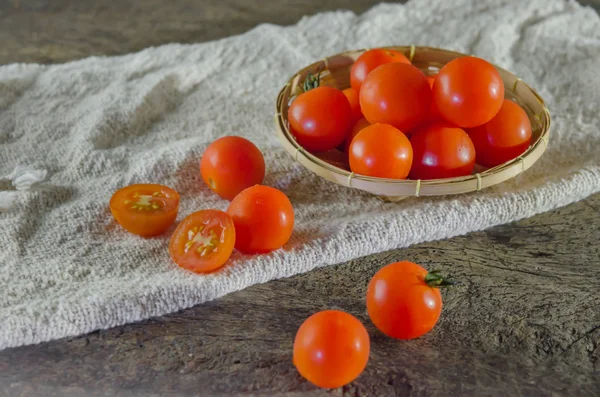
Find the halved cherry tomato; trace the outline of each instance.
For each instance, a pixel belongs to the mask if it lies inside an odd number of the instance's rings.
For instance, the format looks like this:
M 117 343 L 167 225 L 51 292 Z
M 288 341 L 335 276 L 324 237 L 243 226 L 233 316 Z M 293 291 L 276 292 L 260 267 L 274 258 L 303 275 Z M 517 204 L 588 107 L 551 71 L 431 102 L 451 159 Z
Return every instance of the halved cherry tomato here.
M 221 197 L 231 201 L 239 192 L 253 185 L 262 183 L 265 173 L 265 162 L 262 153 L 252 142 L 244 138 L 236 136 L 226 136 L 216 140 L 207 147 L 200 161 L 200 169 L 201 175 L 206 184 Z
M 433 88 L 433 97 L 437 107 L 444 118 L 456 125 L 463 128 L 479 126 L 489 121 L 498 113 L 504 99 L 504 86 L 501 76 L 493 65 L 481 59 L 469 56 L 465 56 L 448 62 L 439 72 L 436 77 Z
M 363 324 L 355 317 L 342 311 L 334 310 L 326 310 L 314 314 L 305 320 L 298 330 L 294 341 L 293 354 L 293 362 L 300 374 L 311 383 L 323 388 L 337 388 L 349 383 L 359 376 L 365 368 L 369 358 L 370 346 L 369 336 Z
M 406 136 L 396 128 L 386 124 L 374 124 L 361 130 L 352 141 L 349 151 L 349 162 L 351 170 L 358 174 L 384 178 L 405 179 L 408 175 L 411 167 L 413 156 L 413 151 L 410 142 Z
M 412 339 L 423 335 L 431 330 L 437 322 L 440 316 L 442 308 L 442 298 L 439 289 L 431 286 L 442 284 L 442 278 L 436 274 L 430 273 L 429 277 L 426 269 L 412 262 L 405 261 L 390 264 L 379 270 L 369 282 L 366 299 L 368 315 L 379 330 L 388 336 L 399 339 Z
M 294 214 L 292 206 L 288 198 L 283 192 L 269 186 L 256 185 L 243 191 L 233 199 L 227 211 L 232 218 L 235 225 L 236 235 L 236 248 L 245 253 L 265 253 L 282 247 L 291 238 L 294 222 Z
M 371 125 L 366 119 L 362 118 L 360 118 L 354 125 L 350 134 L 346 140 L 344 146 L 344 152 L 349 153 L 349 148 L 352 141 L 357 134 L 363 129 Z
M 115 219 L 123 228 L 132 233 L 145 237 L 149 237 L 158 235 L 164 232 L 175 220 L 177 216 L 180 197 L 176 191 L 166 186 L 155 184 L 134 184 L 120 189 L 114 193 L 110 201 L 110 206 L 111 212 Z
M 433 179 L 457 177 L 471 174 L 475 163 L 475 149 L 471 140 L 465 131 L 446 122 L 438 122 L 416 130 L 410 138 L 413 151 L 413 161 L 410 173 L 410 179 Z
M 217 210 L 202 210 L 189 215 L 178 225 L 171 238 L 169 246 L 169 252 L 172 259 L 179 267 L 198 273 L 211 272 L 223 266 L 229 258 L 233 250 L 236 238 L 236 234 L 233 221 L 227 213 Z
M 369 50 L 360 55 L 354 63 L 351 69 L 350 79 L 352 88 L 360 90 L 363 83 L 369 73 L 379 66 L 389 63 L 397 63 L 395 62 L 410 64 L 409 59 L 402 53 L 394 50 L 382 49 L 372 49 L 374 50 Z
M 325 86 L 321 86 L 303 93 L 294 100 L 288 111 L 288 118 L 292 133 L 301 146 L 311 151 L 319 152 L 334 149 L 344 141 L 350 131 L 352 120 L 352 112 L 348 100 L 341 90 Z
M 359 99 L 359 91 L 353 88 L 348 88 L 342 91 L 347 98 L 350 105 L 352 113 L 352 125 L 354 125 L 362 116 Z
M 432 98 L 432 92 L 426 77 L 420 70 L 412 65 L 401 63 L 389 63 L 378 67 L 369 74 L 365 80 L 360 91 L 360 102 L 363 115 L 371 123 L 383 123 L 391 125 L 406 133 L 425 120 L 429 114 Z
M 481 126 L 470 129 L 468 132 L 473 142 L 477 155 L 476 163 L 486 167 L 493 167 L 508 161 L 522 154 L 530 146 L 532 134 L 531 124 L 526 112 L 517 104 L 510 100 L 505 99 L 500 110 L 492 120 Z

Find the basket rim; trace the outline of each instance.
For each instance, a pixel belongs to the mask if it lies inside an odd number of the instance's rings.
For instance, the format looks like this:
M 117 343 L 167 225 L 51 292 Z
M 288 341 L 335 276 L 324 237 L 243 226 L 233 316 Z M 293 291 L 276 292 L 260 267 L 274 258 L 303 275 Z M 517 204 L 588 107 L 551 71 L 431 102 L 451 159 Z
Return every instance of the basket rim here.
M 297 162 L 326 179 L 341 185 L 368 191 L 377 194 L 393 196 L 429 196 L 464 193 L 475 191 L 503 182 L 523 172 L 532 166 L 546 150 L 549 142 L 551 120 L 549 111 L 542 97 L 529 85 L 512 73 L 493 64 L 500 73 L 515 78 L 511 88 L 505 85 L 505 91 L 509 91 L 518 98 L 517 88 L 528 90 L 535 98 L 543 110 L 539 113 L 532 113 L 542 127 L 539 136 L 522 155 L 499 165 L 470 175 L 451 178 L 423 180 L 417 179 L 396 179 L 375 177 L 358 174 L 338 167 L 319 158 L 302 147 L 295 139 L 288 127 L 287 120 L 285 97 L 290 96 L 294 80 L 307 71 L 328 70 L 331 58 L 344 57 L 361 54 L 369 49 L 360 49 L 341 52 L 313 63 L 296 72 L 279 92 L 276 102 L 275 124 L 279 140 Z M 469 56 L 459 52 L 432 47 L 410 45 L 412 46 L 387 46 L 378 48 L 402 51 L 412 60 L 417 53 L 425 51 L 442 53 L 455 57 Z

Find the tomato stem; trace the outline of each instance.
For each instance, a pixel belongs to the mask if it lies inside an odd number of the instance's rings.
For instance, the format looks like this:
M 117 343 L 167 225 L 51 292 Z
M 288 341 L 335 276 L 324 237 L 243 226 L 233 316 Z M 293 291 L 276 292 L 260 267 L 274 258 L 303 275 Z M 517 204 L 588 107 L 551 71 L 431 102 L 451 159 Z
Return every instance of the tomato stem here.
M 306 78 L 303 84 L 303 91 L 306 92 L 312 89 L 316 88 L 320 86 L 320 77 L 321 69 L 320 67 L 314 75 L 309 73 Z
M 437 269 L 432 271 L 428 272 L 424 279 L 425 283 L 431 287 L 438 288 L 451 286 L 456 285 L 461 283 L 453 281 L 441 275 Z

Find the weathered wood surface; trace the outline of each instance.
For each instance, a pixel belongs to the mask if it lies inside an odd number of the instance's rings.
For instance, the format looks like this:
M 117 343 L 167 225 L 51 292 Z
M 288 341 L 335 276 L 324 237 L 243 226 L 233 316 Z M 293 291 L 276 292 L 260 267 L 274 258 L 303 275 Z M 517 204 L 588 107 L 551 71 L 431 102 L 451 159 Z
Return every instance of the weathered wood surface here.
M 0 352 L 0 396 L 288 395 L 416 396 L 475 395 L 480 396 L 537 396 L 542 395 L 599 396 L 600 388 L 600 194 L 576 204 L 509 225 L 465 236 L 376 255 L 294 277 L 256 286 L 176 314 L 80 337 Z M 260 22 L 293 23 L 304 14 L 343 7 L 363 11 L 375 1 L 200 1 L 131 0 L 127 1 L 12 0 L 0 3 L 0 62 L 61 62 L 93 54 L 118 54 L 172 41 L 191 42 L 208 40 L 245 31 Z M 447 271 L 463 281 L 463 286 L 444 291 L 445 306 L 440 324 L 428 336 L 411 342 L 397 342 L 381 336 L 367 319 L 363 298 L 369 278 L 383 265 L 403 258 Z M 296 329 L 309 314 L 325 308 L 339 308 L 354 314 L 364 321 L 372 338 L 372 355 L 366 371 L 352 384 L 332 392 L 320 390 L 303 381 L 291 364 L 291 348 Z

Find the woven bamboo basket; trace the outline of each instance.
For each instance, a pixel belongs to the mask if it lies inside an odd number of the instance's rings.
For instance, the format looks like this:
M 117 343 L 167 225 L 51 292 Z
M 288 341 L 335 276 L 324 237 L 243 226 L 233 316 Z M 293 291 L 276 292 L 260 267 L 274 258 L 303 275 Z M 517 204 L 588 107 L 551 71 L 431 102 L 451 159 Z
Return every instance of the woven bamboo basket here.
M 516 176 L 531 167 L 544 154 L 549 142 L 550 114 L 543 100 L 536 91 L 510 72 L 496 66 L 503 80 L 505 87 L 505 96 L 521 105 L 528 114 L 532 127 L 532 144 L 521 156 L 495 167 L 486 169 L 476 165 L 473 175 L 453 178 L 426 180 L 403 180 L 380 178 L 359 175 L 350 171 L 344 154 L 337 150 L 321 153 L 312 153 L 301 147 L 291 133 L 287 116 L 289 107 L 296 96 L 302 93 L 302 85 L 308 74 L 320 74 L 322 85 L 330 86 L 340 89 L 348 88 L 351 65 L 365 50 L 356 50 L 341 53 L 314 63 L 297 72 L 281 90 L 277 98 L 275 119 L 277 135 L 283 146 L 298 162 L 311 171 L 330 181 L 341 185 L 366 191 L 378 196 L 387 201 L 397 201 L 410 196 L 430 196 L 459 194 L 477 191 L 500 183 Z M 465 54 L 436 48 L 408 46 L 383 47 L 405 53 L 412 63 L 427 75 L 435 74 L 446 63 Z

